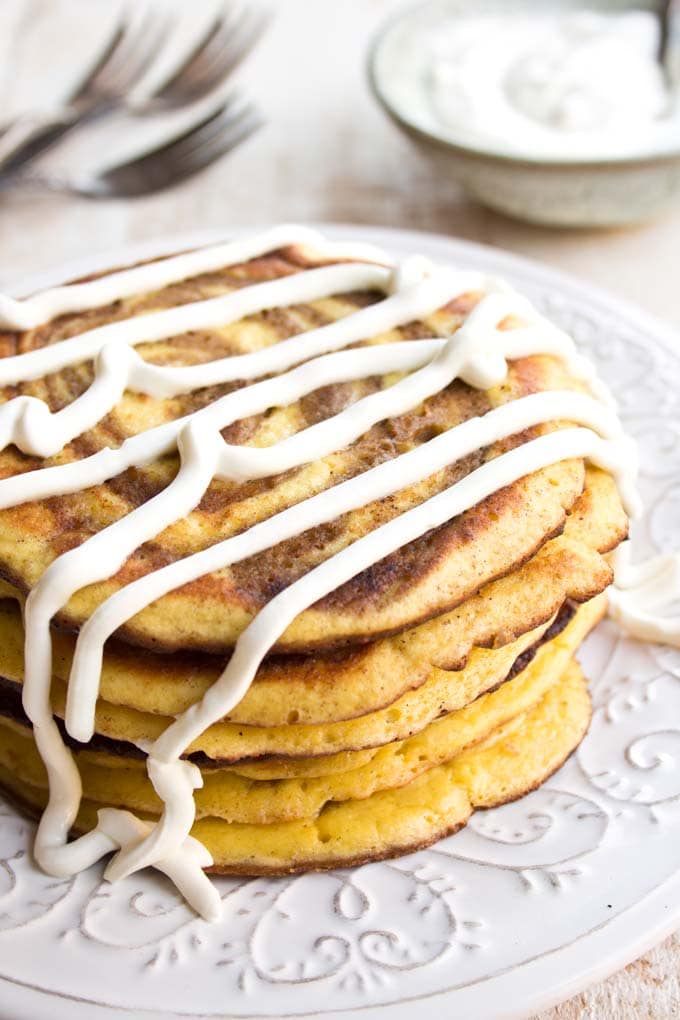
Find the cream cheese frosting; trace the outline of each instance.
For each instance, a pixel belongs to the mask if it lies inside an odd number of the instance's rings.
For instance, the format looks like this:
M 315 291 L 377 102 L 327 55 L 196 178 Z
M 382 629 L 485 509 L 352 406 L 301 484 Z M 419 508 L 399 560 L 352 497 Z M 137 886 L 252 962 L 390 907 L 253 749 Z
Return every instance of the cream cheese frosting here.
M 680 105 L 677 92 L 680 56 L 672 50 L 669 76 L 658 63 L 659 19 L 649 10 L 543 9 L 540 4 L 525 10 L 514 7 L 476 12 L 470 4 L 464 11 L 430 4 L 407 15 L 387 32 L 376 67 L 381 87 L 405 117 L 454 142 L 530 158 L 569 160 L 618 158 L 678 148 L 680 144 Z

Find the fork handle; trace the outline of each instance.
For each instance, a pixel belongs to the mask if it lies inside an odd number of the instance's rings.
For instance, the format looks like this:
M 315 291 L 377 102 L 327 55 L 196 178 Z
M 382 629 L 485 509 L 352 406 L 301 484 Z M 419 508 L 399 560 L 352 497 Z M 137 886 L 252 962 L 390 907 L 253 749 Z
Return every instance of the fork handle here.
M 69 178 L 55 174 L 32 171 L 28 166 L 25 171 L 19 170 L 9 173 L 0 170 L 0 194 L 13 191 L 26 192 L 50 192 L 58 194 L 74 194 L 79 193 L 77 188 Z
M 3 176 L 15 173 L 27 163 L 54 145 L 66 135 L 81 119 L 75 110 L 65 109 L 56 113 L 44 114 L 28 114 L 17 118 L 8 126 L 0 137 L 0 172 Z

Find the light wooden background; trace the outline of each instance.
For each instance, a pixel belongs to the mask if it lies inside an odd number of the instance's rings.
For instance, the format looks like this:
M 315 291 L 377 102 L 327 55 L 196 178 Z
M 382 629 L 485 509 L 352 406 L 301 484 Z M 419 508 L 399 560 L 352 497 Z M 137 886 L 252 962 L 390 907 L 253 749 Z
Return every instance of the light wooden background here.
M 233 156 L 172 192 L 128 203 L 100 202 L 40 195 L 13 194 L 0 197 L 0 283 L 85 253 L 106 251 L 112 245 L 187 230 L 276 221 L 330 221 L 375 224 L 441 232 L 509 249 L 565 269 L 630 299 L 680 327 L 680 217 L 626 231 L 592 232 L 556 232 L 515 223 L 470 203 L 386 119 L 369 94 L 365 71 L 366 47 L 379 24 L 396 7 L 393 0 L 269 0 L 277 17 L 266 39 L 240 76 L 244 88 L 259 99 L 268 119 L 268 126 Z M 112 13 L 109 0 L 0 0 L 0 108 L 4 113 L 58 92 Z M 680 1016 L 680 940 L 677 935 L 621 973 L 543 1016 L 541 1020 L 661 1020 Z M 52 165 L 78 169 L 115 161 L 116 154 L 148 137 L 149 125 L 120 120 L 78 140 L 50 159 Z M 188 26 L 202 5 L 184 3 Z

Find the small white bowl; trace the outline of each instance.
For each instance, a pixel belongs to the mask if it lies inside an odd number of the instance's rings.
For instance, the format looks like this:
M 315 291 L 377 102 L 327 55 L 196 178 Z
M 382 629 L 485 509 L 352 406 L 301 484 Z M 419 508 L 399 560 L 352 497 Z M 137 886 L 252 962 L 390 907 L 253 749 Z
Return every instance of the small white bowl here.
M 680 137 L 673 149 L 605 159 L 552 159 L 526 153 L 518 154 L 480 145 L 477 139 L 468 145 L 462 135 L 454 141 L 438 131 L 433 119 L 420 117 L 395 86 L 395 44 L 412 23 L 462 17 L 471 12 L 470 0 L 432 0 L 398 13 L 380 32 L 369 55 L 369 76 L 374 93 L 391 118 L 437 162 L 443 172 L 483 204 L 514 217 L 536 223 L 557 226 L 613 226 L 639 222 L 664 215 L 680 203 Z M 487 0 L 482 4 L 475 4 L 475 13 L 525 12 L 539 9 L 545 13 L 545 0 Z M 553 0 L 553 7 L 565 10 L 586 8 L 612 11 L 609 0 Z M 620 0 L 616 10 L 654 8 L 650 0 Z

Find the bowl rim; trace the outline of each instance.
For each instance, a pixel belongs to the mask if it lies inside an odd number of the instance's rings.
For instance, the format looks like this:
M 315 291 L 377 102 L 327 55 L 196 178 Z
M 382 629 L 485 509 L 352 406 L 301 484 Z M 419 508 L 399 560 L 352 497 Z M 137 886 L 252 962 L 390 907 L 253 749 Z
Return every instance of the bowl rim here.
M 393 105 L 387 92 L 379 83 L 376 66 L 381 46 L 392 29 L 400 22 L 418 10 L 429 8 L 442 0 L 412 0 L 403 4 L 385 19 L 374 33 L 368 48 L 366 68 L 370 90 L 380 106 L 398 125 L 423 140 L 440 148 L 458 155 L 475 158 L 481 161 L 493 161 L 510 166 L 559 171 L 614 169 L 630 169 L 676 162 L 680 159 L 680 140 L 676 148 L 663 152 L 604 157 L 581 157 L 572 159 L 556 158 L 504 151 L 499 149 L 457 141 L 429 129 L 409 118 Z

